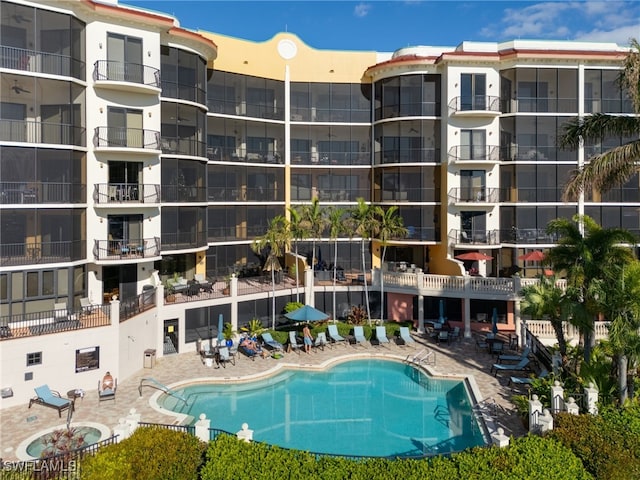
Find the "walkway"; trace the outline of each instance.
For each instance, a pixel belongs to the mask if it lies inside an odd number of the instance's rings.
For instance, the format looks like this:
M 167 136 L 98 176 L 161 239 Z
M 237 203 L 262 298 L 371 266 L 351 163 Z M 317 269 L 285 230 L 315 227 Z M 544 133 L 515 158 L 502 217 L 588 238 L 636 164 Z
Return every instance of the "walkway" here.
M 317 365 L 337 356 L 354 354 L 365 355 L 393 355 L 404 359 L 411 353 L 416 353 L 426 346 L 436 352 L 436 365 L 430 369 L 439 374 L 473 375 L 481 394 L 488 403 L 497 405 L 497 424 L 504 429 L 506 434 L 519 436 L 526 433 L 509 400 L 515 391 L 506 386 L 508 376 L 504 375 L 494 378 L 489 372 L 495 357 L 484 352 L 476 352 L 475 342 L 470 339 L 463 339 L 450 345 L 437 345 L 430 340 L 419 339 L 416 348 L 400 347 L 394 344 L 389 347 L 356 347 L 339 345 L 309 354 L 288 353 L 280 360 L 258 358 L 254 361 L 240 355 L 235 365 L 217 369 L 205 366 L 195 352 L 186 353 L 158 358 L 153 369 L 143 369 L 124 381 L 118 380 L 117 401 L 98 402 L 97 390 L 87 391 L 83 399 L 77 399 L 73 422 L 97 422 L 112 428 L 135 407 L 144 422 L 173 423 L 174 419 L 154 410 L 149 403 L 149 399 L 157 390 L 144 386 L 141 397 L 137 390 L 142 378 L 151 377 L 166 385 L 190 379 L 216 378 L 221 379 L 259 375 L 282 364 L 290 364 L 296 366 Z M 35 405 L 29 410 L 26 405 L 0 410 L 0 456 L 5 460 L 15 460 L 15 451 L 20 443 L 38 432 L 54 426 L 65 425 L 65 414 L 61 420 L 54 409 Z M 96 385 L 104 373 L 101 369 L 95 373 Z M 56 384 L 50 383 L 52 389 Z

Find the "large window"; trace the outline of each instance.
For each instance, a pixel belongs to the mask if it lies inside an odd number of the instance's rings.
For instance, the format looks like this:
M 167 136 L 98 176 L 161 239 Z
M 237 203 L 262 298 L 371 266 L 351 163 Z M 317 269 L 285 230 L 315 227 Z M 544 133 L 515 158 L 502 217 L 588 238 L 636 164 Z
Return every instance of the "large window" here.
M 584 74 L 585 90 L 585 113 L 634 113 L 633 106 L 625 90 L 619 87 L 618 79 L 620 72 L 617 70 L 593 70 L 587 69 Z
M 486 95 L 486 74 L 461 74 L 461 102 L 460 106 L 461 110 L 485 110 L 487 102 Z
M 142 38 L 110 33 L 107 36 L 107 49 L 108 69 L 107 78 L 111 80 L 122 81 L 137 83 L 143 83 L 144 78 L 142 60 Z
M 544 112 L 577 113 L 578 81 L 578 73 L 577 68 L 556 69 L 552 68 L 520 68 L 504 70 L 501 74 L 501 108 L 503 113 L 518 112 Z
M 440 75 L 426 74 L 424 75 L 407 75 L 385 79 L 375 84 L 375 120 L 403 116 L 440 116 L 440 109 L 441 84 Z
M 166 97 L 177 98 L 194 102 L 201 104 L 206 104 L 206 91 L 205 87 L 206 67 L 205 60 L 193 53 L 187 52 L 176 48 L 165 46 L 161 46 L 161 74 L 162 96 Z

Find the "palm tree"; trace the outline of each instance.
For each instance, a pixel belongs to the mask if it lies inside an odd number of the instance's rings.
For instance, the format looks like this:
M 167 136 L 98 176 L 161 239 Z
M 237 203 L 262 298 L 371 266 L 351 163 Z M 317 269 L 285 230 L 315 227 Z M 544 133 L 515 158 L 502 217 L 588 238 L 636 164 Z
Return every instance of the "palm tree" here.
M 591 351 L 595 343 L 594 329 L 596 316 L 601 312 L 598 283 L 610 276 L 611 269 L 620 268 L 634 259 L 632 250 L 624 245 L 634 245 L 635 237 L 627 230 L 615 228 L 603 229 L 590 217 L 582 215 L 575 215 L 572 220 L 561 218 L 550 221 L 547 227 L 547 234 L 558 236 L 557 245 L 548 251 L 547 260 L 556 272 L 565 272 L 568 283 L 567 295 L 574 297 L 577 301 L 573 314 L 574 320 L 583 331 L 585 338 L 584 358 L 587 364 L 590 360 Z M 587 321 L 580 325 L 580 319 Z
M 365 249 L 365 242 L 376 235 L 377 235 L 379 222 L 377 218 L 380 207 L 368 204 L 363 198 L 357 198 L 357 204 L 350 209 L 350 220 L 352 231 L 356 235 L 361 237 L 361 255 L 362 269 L 364 280 L 364 286 L 366 307 L 369 325 L 371 322 L 371 314 L 370 310 L 368 288 L 366 276 Z
M 302 222 L 302 216 L 299 207 L 291 207 L 288 209 L 289 215 L 289 227 L 291 235 L 294 241 L 295 261 L 296 298 L 296 302 L 299 302 L 299 280 L 298 257 L 298 247 L 299 241 L 306 237 L 307 233 L 307 229 L 304 228 Z
M 312 269 L 315 269 L 316 249 L 316 240 L 321 237 L 323 232 L 326 228 L 327 224 L 324 212 L 320 205 L 318 197 L 313 197 L 311 204 L 302 206 L 302 225 L 308 231 L 308 236 L 312 236 Z
M 567 344 L 563 328 L 563 322 L 568 321 L 571 317 L 571 309 L 572 299 L 566 295 L 564 290 L 556 285 L 556 277 L 541 276 L 539 283 L 528 285 L 522 288 L 520 293 L 523 298 L 521 302 L 521 312 L 534 318 L 539 318 L 548 317 L 556 335 L 558 343 L 559 352 L 564 362 L 567 352 Z
M 331 206 L 328 211 L 327 216 L 330 237 L 334 242 L 333 276 L 333 320 L 337 321 L 336 310 L 336 275 L 338 251 L 338 237 L 345 232 L 344 218 L 346 210 L 342 208 Z
M 615 186 L 624 184 L 637 172 L 640 159 L 640 116 L 623 116 L 598 113 L 587 117 L 571 119 L 565 126 L 559 140 L 560 148 L 576 149 L 585 141 L 600 141 L 604 138 L 610 137 L 627 138 L 628 142 L 591 157 L 588 163 L 576 172 L 565 187 L 564 198 L 570 200 L 578 198 L 583 191 L 594 190 L 604 193 Z M 619 81 L 621 87 L 626 90 L 632 101 L 635 113 L 640 115 L 640 43 L 635 39 L 631 39 L 631 52 L 626 57 Z
M 257 238 L 253 241 L 251 247 L 254 252 L 261 254 L 268 251 L 263 270 L 271 271 L 272 287 L 272 328 L 275 329 L 276 314 L 275 313 L 275 271 L 281 269 L 278 258 L 283 255 L 290 242 L 290 235 L 288 222 L 284 216 L 278 215 L 270 220 L 268 228 L 264 235 Z
M 381 313 L 381 320 L 384 320 L 385 313 L 384 306 L 384 276 L 382 267 L 384 264 L 386 253 L 388 243 L 390 239 L 397 239 L 407 237 L 408 231 L 403 224 L 403 218 L 398 215 L 398 207 L 394 205 L 381 212 L 379 219 L 378 233 L 377 237 L 382 246 L 382 250 L 380 276 Z

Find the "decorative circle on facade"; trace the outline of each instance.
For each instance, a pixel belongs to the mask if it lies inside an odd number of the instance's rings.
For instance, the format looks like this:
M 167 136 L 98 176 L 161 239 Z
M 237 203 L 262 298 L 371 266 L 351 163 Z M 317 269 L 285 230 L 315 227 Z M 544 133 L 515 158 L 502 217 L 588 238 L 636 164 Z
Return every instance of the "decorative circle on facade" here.
M 297 47 L 295 43 L 291 40 L 287 39 L 282 39 L 278 44 L 277 49 L 280 56 L 285 60 L 289 60 L 295 57 L 297 53 Z

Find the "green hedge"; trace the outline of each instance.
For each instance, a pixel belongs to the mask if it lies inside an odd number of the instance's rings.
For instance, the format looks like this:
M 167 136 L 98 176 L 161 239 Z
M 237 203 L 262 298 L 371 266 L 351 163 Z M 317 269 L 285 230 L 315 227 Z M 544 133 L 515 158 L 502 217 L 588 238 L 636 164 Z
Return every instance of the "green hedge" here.
M 193 435 L 160 427 L 140 427 L 128 438 L 117 444 L 104 447 L 93 457 L 88 457 L 80 463 L 82 480 L 169 480 L 173 479 L 178 480 L 197 479 L 207 445 Z
M 516 439 L 510 447 L 502 449 L 496 447 L 475 449 L 448 457 L 435 457 L 431 459 L 413 460 L 368 459 L 357 461 L 336 457 L 322 457 L 318 459 L 306 452 L 292 451 L 257 443 L 247 444 L 229 436 L 221 436 L 215 441 L 210 443 L 206 456 L 206 462 L 201 471 L 201 480 L 246 480 L 294 478 L 307 478 L 367 480 L 387 480 L 391 478 L 443 480 L 460 479 L 489 480 L 520 480 L 524 479 L 557 480 L 589 480 L 593 477 L 584 469 L 579 459 L 567 448 L 556 441 L 533 436 Z

